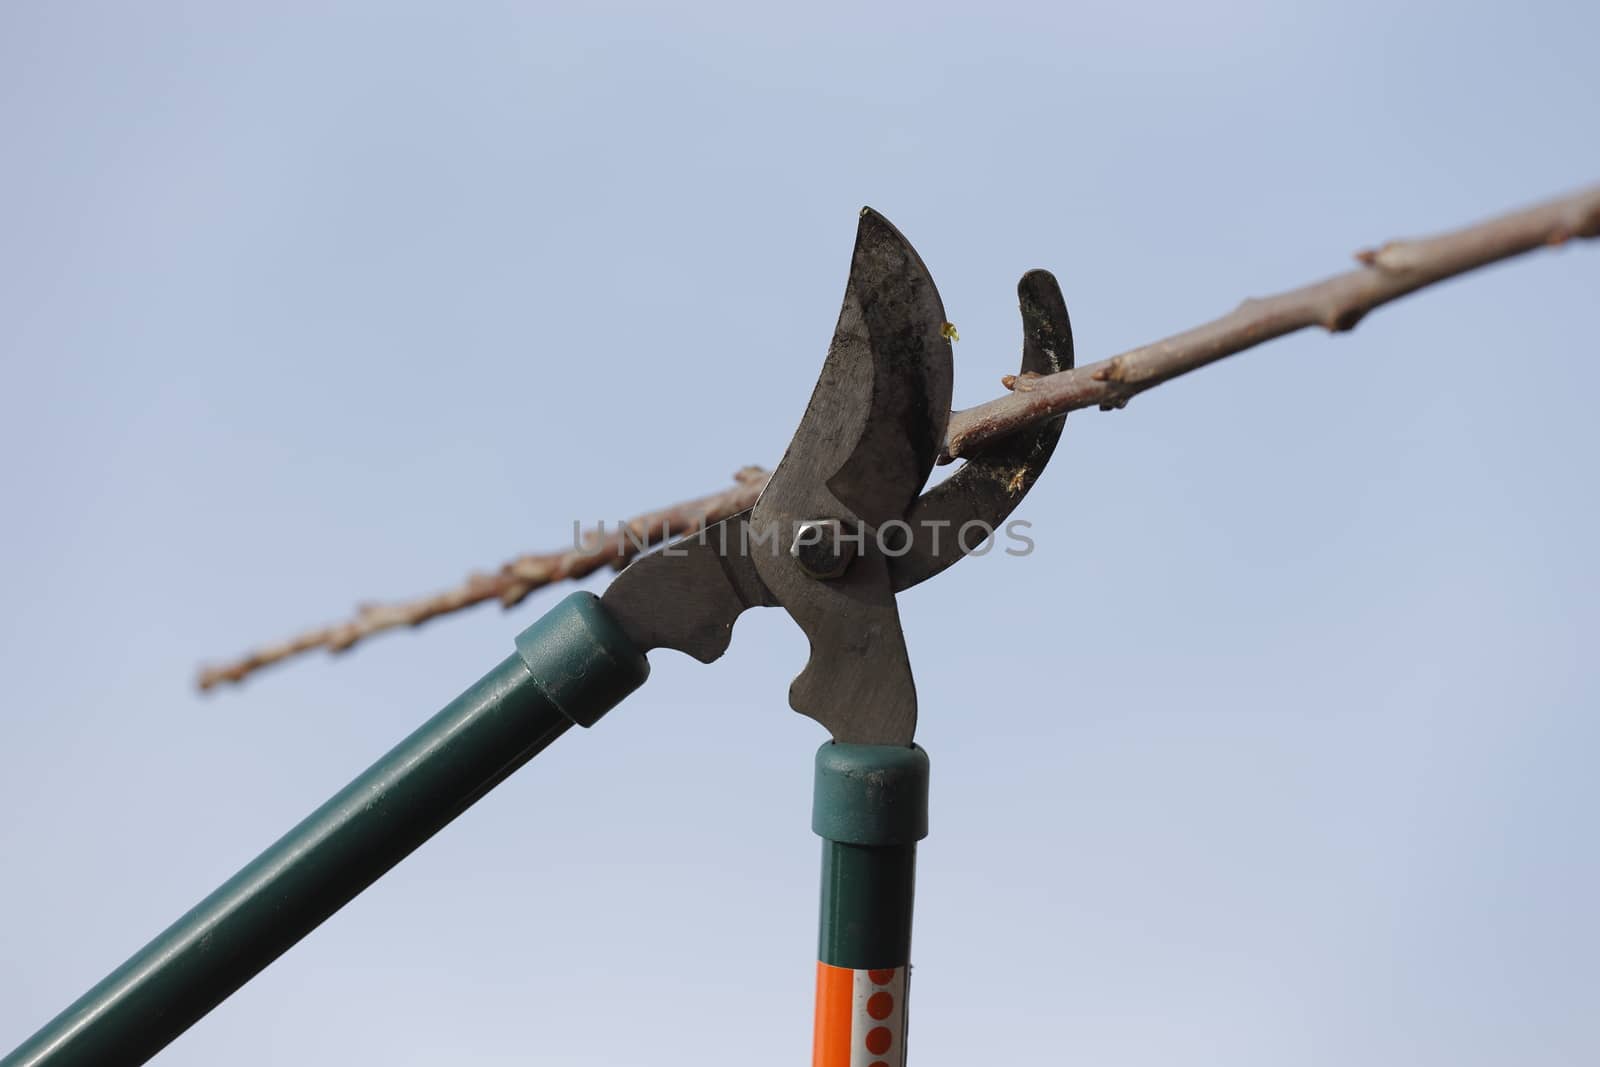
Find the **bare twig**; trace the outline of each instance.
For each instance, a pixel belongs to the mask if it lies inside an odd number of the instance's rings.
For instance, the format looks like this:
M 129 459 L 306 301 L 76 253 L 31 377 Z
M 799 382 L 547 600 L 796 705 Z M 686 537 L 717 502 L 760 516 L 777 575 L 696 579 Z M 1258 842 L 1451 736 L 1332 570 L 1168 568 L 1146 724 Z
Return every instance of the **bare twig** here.
M 696 530 L 751 506 L 770 475 L 760 467 L 746 467 L 734 474 L 735 485 L 713 494 L 637 516 L 611 529 L 588 530 L 582 538 L 574 538 L 584 547 L 517 557 L 490 574 L 473 574 L 459 586 L 413 600 L 389 603 L 360 605 L 353 619 L 303 632 L 287 640 L 257 649 L 231 662 L 202 668 L 196 681 L 202 691 L 225 682 L 238 682 L 261 668 L 318 648 L 340 653 L 376 633 L 403 626 L 418 626 L 432 619 L 488 600 L 498 600 L 506 608 L 514 606 L 536 589 L 549 584 L 584 577 L 608 565 L 618 569 L 643 548 Z
M 976 452 L 982 445 L 1043 419 L 1081 408 L 1116 409 L 1149 388 L 1280 336 L 1316 325 L 1333 332 L 1350 331 L 1369 311 L 1426 286 L 1534 250 L 1600 234 L 1600 185 L 1439 236 L 1388 243 L 1356 254 L 1361 267 L 1294 290 L 1248 301 L 1219 319 L 1107 359 L 1058 374 L 1008 376 L 1001 381 L 1011 394 L 953 414 L 948 429 L 945 462 Z M 491 574 L 475 574 L 458 587 L 412 601 L 360 606 L 354 619 L 305 632 L 222 665 L 201 669 L 199 688 L 240 681 L 258 669 L 319 647 L 339 652 L 376 633 L 401 626 L 413 626 L 491 599 L 512 607 L 538 587 L 587 575 L 607 565 L 621 566 L 644 546 L 691 531 L 751 506 L 769 477 L 762 468 L 748 467 L 735 474 L 736 485 L 718 493 L 642 515 L 611 531 L 590 531 L 583 548 L 517 557 Z
M 1271 297 L 1246 300 L 1232 312 L 1213 321 L 1099 362 L 1054 375 L 1002 379 L 1012 394 L 954 414 L 947 432 L 946 459 L 958 458 L 988 441 L 1050 416 L 1092 406 L 1114 410 L 1151 387 L 1277 337 L 1316 325 L 1335 333 L 1352 329 L 1369 311 L 1423 287 L 1526 252 L 1600 234 L 1600 185 L 1436 237 L 1392 242 L 1355 254 L 1362 267 Z

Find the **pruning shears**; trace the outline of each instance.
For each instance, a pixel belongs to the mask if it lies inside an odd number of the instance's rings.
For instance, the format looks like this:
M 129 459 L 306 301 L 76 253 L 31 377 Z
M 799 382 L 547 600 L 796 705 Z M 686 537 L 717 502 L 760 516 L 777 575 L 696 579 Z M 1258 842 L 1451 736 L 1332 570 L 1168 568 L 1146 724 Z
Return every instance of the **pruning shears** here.
M 915 850 L 927 831 L 928 758 L 914 742 L 918 702 L 895 597 L 983 546 L 1016 507 L 1050 458 L 1062 431 L 1064 415 L 991 443 L 935 488 L 921 492 L 944 446 L 953 382 L 951 331 L 934 282 L 917 252 L 888 221 L 869 208 L 861 213 L 842 309 L 815 392 L 778 468 L 754 506 L 629 563 L 601 596 L 573 593 L 516 638 L 516 651 L 4 1059 L 0 1067 L 55 1067 L 143 1063 L 497 784 L 574 726 L 589 727 L 647 680 L 652 649 L 675 649 L 710 664 L 728 650 L 736 618 L 751 607 L 782 607 L 810 642 L 810 658 L 789 689 L 789 703 L 832 735 L 816 754 L 812 823 L 824 842 L 813 1062 L 816 1067 L 889 1067 L 904 1064 Z M 1050 374 L 1073 366 L 1072 337 L 1065 304 L 1053 276 L 1035 269 L 1020 281 L 1024 373 Z

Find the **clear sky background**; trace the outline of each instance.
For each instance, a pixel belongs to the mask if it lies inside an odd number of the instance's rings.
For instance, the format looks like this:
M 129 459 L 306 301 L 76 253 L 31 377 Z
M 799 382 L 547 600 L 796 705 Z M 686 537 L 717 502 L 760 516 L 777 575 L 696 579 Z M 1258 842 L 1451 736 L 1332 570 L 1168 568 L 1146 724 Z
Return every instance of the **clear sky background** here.
M 533 4 L 6 3 L 0 12 L 0 542 L 7 564 L 0 625 L 0 1052 L 17 1043 L 501 657 L 553 594 L 385 637 L 338 660 L 319 655 L 203 698 L 191 688 L 195 665 L 342 615 L 358 600 L 427 592 L 524 550 L 561 546 L 574 519 L 612 519 L 717 488 L 742 463 L 775 464 L 804 406 L 835 323 L 858 207 L 878 207 L 918 245 L 958 326 L 957 406 L 995 396 L 1020 347 L 1013 285 L 1028 267 L 1055 270 L 1071 304 L 1081 360 L 1098 359 L 1344 267 L 1358 247 L 1468 221 L 1600 179 L 1594 3 L 938 4 L 544 8 Z M 1053 466 L 1022 508 L 1039 545 L 1032 557 L 973 560 L 901 599 L 933 770 L 933 832 L 921 851 L 911 1049 L 917 1067 L 1034 1062 L 1116 1066 L 1591 1065 L 1600 1059 L 1600 859 L 1596 847 L 1600 600 L 1596 322 L 1600 248 L 1572 247 L 1481 272 L 1379 311 L 1348 336 L 1306 332 L 1159 389 L 1120 413 L 1073 415 Z M 715 667 L 659 653 L 650 685 L 591 732 L 562 740 L 171 1047 L 160 1064 L 802 1064 L 808 1059 L 819 847 L 807 824 L 816 725 L 785 707 L 805 641 L 781 612 L 748 617 Z

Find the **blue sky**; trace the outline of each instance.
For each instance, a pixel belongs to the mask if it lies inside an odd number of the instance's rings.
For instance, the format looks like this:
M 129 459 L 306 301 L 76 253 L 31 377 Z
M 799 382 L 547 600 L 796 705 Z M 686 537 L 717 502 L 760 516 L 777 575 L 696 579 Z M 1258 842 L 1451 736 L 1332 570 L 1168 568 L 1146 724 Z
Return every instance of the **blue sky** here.
M 873 204 L 917 244 L 958 327 L 956 404 L 987 400 L 1017 358 L 1016 277 L 1042 265 L 1062 280 L 1082 359 L 1098 359 L 1344 267 L 1358 247 L 1460 223 L 1600 179 L 1594 4 L 846 5 L 547 8 L 531 4 L 42 4 L 0 7 L 0 535 L 10 567 L 0 619 L 0 1047 L 15 1044 L 502 656 L 551 596 L 382 638 L 339 660 L 318 656 L 204 698 L 190 688 L 196 663 L 567 540 L 572 520 L 612 519 L 715 488 L 740 464 L 775 464 L 806 402 L 835 320 L 858 207 Z M 932 834 L 921 851 L 911 1049 L 918 1066 L 1029 1061 L 1140 1065 L 1592 1064 L 1600 1053 L 1600 861 L 1594 845 L 1600 592 L 1594 483 L 1598 250 L 1572 247 L 1485 271 L 1379 311 L 1348 336 L 1296 335 L 1157 390 L 1118 414 L 1080 413 L 1025 508 L 1038 551 L 970 561 L 901 600 L 933 769 Z M 810 761 L 821 731 L 784 704 L 805 641 L 780 612 L 741 620 L 732 652 L 712 668 L 658 654 L 651 685 L 589 733 L 564 739 L 157 1058 L 159 1063 L 803 1064 L 808 1054 L 818 847 L 808 828 Z

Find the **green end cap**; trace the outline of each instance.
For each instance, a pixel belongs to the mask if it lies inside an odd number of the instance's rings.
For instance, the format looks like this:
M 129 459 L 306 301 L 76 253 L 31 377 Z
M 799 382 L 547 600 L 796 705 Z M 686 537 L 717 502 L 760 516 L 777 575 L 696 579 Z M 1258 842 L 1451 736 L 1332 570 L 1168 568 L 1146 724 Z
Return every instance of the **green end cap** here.
M 588 728 L 645 682 L 650 664 L 598 598 L 584 591 L 572 594 L 516 637 L 516 647 L 535 684 L 560 711 L 579 725 Z
M 928 836 L 929 759 L 919 746 L 849 744 L 830 742 L 819 748 L 816 758 L 812 829 L 826 840 L 849 844 L 873 846 L 911 845 Z

